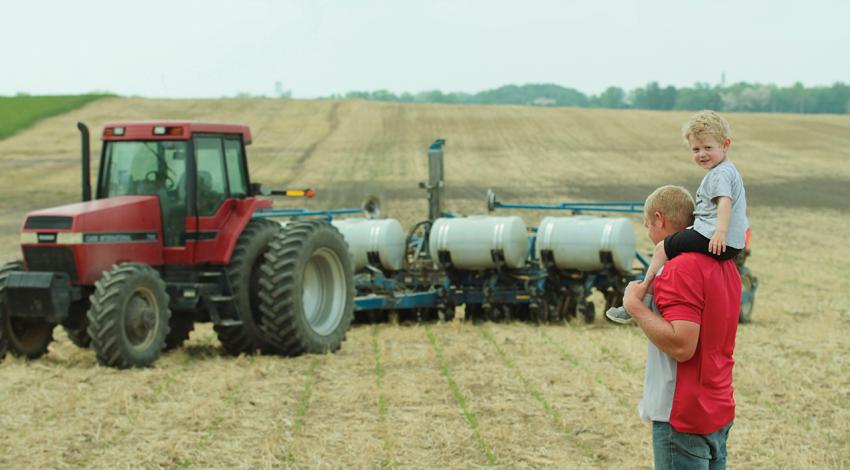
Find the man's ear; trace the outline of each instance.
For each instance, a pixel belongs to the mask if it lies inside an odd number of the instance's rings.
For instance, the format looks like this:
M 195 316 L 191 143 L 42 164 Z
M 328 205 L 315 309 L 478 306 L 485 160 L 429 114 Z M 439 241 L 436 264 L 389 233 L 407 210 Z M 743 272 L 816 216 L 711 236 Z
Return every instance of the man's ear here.
M 653 215 L 653 223 L 658 225 L 658 226 L 662 228 L 665 226 L 666 222 L 666 218 L 663 213 L 659 212 L 660 211 L 655 211 Z

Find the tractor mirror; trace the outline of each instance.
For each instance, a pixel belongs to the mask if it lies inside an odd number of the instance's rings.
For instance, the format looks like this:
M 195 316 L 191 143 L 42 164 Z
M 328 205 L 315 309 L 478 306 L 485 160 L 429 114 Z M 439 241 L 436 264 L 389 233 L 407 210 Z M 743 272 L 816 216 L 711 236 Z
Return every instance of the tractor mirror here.
M 361 205 L 361 207 L 368 219 L 377 219 L 380 215 L 380 200 L 377 196 L 373 195 L 368 195 Z
M 267 196 L 271 194 L 271 191 L 267 188 L 261 183 L 255 183 L 251 183 L 251 195 L 260 195 Z

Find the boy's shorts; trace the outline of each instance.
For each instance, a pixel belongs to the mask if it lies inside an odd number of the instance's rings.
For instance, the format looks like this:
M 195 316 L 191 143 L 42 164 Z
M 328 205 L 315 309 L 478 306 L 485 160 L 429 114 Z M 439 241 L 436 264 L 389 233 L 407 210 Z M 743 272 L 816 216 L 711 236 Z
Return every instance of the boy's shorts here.
M 664 249 L 668 259 L 672 259 L 679 254 L 686 252 L 696 252 L 705 254 L 719 260 L 725 260 L 732 259 L 743 250 L 727 246 L 726 251 L 716 256 L 708 250 L 710 240 L 692 228 L 688 228 L 679 232 L 673 233 L 664 239 Z

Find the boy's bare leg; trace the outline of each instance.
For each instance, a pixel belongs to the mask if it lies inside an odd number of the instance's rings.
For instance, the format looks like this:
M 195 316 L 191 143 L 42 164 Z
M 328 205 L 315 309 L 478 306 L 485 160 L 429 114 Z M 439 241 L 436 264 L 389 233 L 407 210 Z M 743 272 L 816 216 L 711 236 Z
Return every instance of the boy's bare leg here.
M 655 248 L 643 282 L 646 285 L 650 285 L 663 264 L 668 260 L 664 247 L 664 242 L 662 241 L 657 244 Z

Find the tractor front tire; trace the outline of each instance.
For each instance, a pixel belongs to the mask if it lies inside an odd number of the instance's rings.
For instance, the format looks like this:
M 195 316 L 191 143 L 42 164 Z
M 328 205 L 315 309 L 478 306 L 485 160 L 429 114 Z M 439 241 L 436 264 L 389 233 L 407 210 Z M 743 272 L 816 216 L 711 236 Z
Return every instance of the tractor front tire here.
M 40 357 L 46 353 L 49 345 L 53 339 L 53 330 L 56 325 L 42 319 L 15 317 L 9 312 L 5 301 L 6 295 L 5 291 L 6 279 L 11 272 L 24 270 L 21 261 L 8 262 L 0 268 L 0 315 L 2 319 L 0 326 L 0 349 L 5 350 L 6 346 L 15 357 L 24 357 L 28 359 L 34 359 Z
M 102 365 L 119 368 L 142 367 L 149 366 L 159 358 L 169 331 L 170 312 L 169 307 L 169 297 L 165 289 L 165 284 L 158 272 L 149 266 L 135 263 L 124 263 L 114 266 L 97 281 L 88 314 L 89 325 L 88 330 L 98 362 Z
M 273 239 L 260 269 L 259 288 L 260 310 L 262 314 L 262 326 L 285 355 L 297 355 L 305 353 L 324 353 L 338 350 L 352 321 L 354 302 L 354 283 L 352 263 L 347 244 L 338 230 L 328 222 L 320 220 L 310 220 L 291 223 Z
M 238 355 L 242 353 L 253 353 L 258 350 L 271 352 L 275 349 L 258 326 L 260 319 L 258 292 L 259 267 L 271 241 L 282 230 L 278 223 L 264 219 L 252 219 L 241 234 L 227 268 L 227 274 L 232 292 L 233 301 L 237 306 L 242 325 L 236 326 L 215 325 L 214 329 L 226 352 L 231 355 Z

